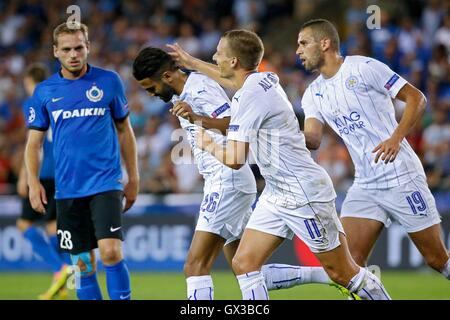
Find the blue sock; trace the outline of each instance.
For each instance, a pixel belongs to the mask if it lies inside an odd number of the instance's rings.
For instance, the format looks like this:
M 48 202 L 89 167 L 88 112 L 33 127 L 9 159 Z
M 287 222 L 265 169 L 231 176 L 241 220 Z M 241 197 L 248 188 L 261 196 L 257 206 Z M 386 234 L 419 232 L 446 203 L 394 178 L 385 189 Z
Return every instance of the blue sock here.
M 107 287 L 109 296 L 111 300 L 130 300 L 131 296 L 130 279 L 129 272 L 124 260 L 122 260 L 115 265 L 109 266 L 104 266 L 106 273 Z
M 57 237 L 56 235 L 49 235 L 49 239 L 51 244 L 55 251 L 59 254 L 60 260 L 62 260 L 62 262 L 68 265 L 72 265 L 71 264 L 70 254 L 66 252 L 60 251 L 58 238 Z
M 77 295 L 78 299 L 83 300 L 102 300 L 102 296 L 100 288 L 97 280 L 96 273 L 91 274 L 93 275 L 85 276 L 81 276 L 80 279 L 80 284 L 78 289 L 77 287 Z
M 63 264 L 57 252 L 53 249 L 52 245 L 48 242 L 44 236 L 43 232 L 36 227 L 31 225 L 24 233 L 24 237 L 29 240 L 35 253 L 37 253 L 45 262 L 49 264 L 54 272 L 58 272 L 62 268 Z

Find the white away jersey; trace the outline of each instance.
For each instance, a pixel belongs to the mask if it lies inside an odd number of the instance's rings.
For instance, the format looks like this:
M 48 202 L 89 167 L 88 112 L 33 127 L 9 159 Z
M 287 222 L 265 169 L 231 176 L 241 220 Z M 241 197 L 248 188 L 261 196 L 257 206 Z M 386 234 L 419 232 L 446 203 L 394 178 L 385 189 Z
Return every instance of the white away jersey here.
M 400 151 L 394 162 L 386 164 L 380 159 L 377 165 L 374 161 L 376 154 L 371 152 L 377 145 L 391 136 L 398 124 L 395 118 L 394 107 L 392 101 L 407 81 L 394 72 L 386 65 L 372 58 L 361 56 L 347 56 L 339 70 L 332 78 L 326 79 L 320 76 L 307 87 L 302 99 L 302 107 L 305 113 L 305 118 L 315 118 L 322 122 L 326 122 L 345 142 L 355 166 L 355 183 L 363 188 L 370 189 L 392 188 L 406 183 L 418 175 L 425 175 L 420 161 L 406 140 L 402 141 Z
M 305 145 L 304 135 L 300 130 L 297 118 L 276 74 L 267 72 L 249 74 L 241 89 L 237 91 L 232 100 L 231 111 L 231 119 L 227 138 L 235 141 L 249 142 L 251 151 L 266 183 L 262 196 L 266 200 L 274 204 L 290 208 L 300 207 L 310 202 L 327 202 L 332 200 L 336 197 L 331 180 L 325 170 L 315 163 Z
M 205 188 L 209 188 L 213 186 L 220 188 L 232 188 L 247 193 L 256 193 L 256 183 L 252 172 L 248 164 L 244 165 L 240 170 L 234 170 L 222 164 L 212 155 L 198 148 L 196 144 L 196 137 L 199 130 L 198 126 L 181 117 L 178 117 L 182 127 L 186 132 L 199 172 L 205 178 Z M 199 115 L 215 118 L 230 117 L 230 101 L 224 91 L 216 82 L 202 74 L 193 71 L 188 77 L 181 94 L 172 98 L 173 103 L 181 100 L 189 104 L 192 108 L 193 112 Z M 208 131 L 218 145 L 225 145 L 226 139 L 223 135 Z

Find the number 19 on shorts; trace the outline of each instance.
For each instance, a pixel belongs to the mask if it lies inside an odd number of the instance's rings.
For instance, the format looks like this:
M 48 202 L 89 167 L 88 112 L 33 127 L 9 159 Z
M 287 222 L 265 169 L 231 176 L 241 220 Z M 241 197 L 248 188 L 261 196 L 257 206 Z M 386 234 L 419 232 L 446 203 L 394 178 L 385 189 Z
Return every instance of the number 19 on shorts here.
M 414 215 L 418 214 L 421 215 L 425 215 L 427 214 L 423 213 L 427 208 L 426 203 L 421 194 L 419 191 L 414 191 L 411 195 L 406 197 L 406 199 Z

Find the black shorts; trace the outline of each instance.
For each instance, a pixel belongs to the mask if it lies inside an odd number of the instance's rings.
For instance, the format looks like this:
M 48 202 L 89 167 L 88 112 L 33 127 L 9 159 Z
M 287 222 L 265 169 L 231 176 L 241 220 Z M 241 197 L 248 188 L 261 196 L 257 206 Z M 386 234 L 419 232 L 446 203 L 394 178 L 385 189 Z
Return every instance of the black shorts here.
M 97 241 L 106 238 L 114 238 L 123 240 L 122 228 L 123 196 L 123 191 L 109 191 L 81 198 L 56 200 L 57 216 L 57 234 L 61 250 L 75 254 L 89 251 L 98 247 Z
M 20 218 L 26 220 L 34 222 L 34 221 L 41 220 L 48 222 L 56 219 L 56 206 L 54 197 L 55 191 L 55 184 L 54 180 L 40 180 L 41 183 L 46 191 L 46 195 L 48 203 L 45 207 L 46 209 L 46 214 L 41 214 L 35 211 L 32 207 L 28 197 L 22 199 L 22 212 Z

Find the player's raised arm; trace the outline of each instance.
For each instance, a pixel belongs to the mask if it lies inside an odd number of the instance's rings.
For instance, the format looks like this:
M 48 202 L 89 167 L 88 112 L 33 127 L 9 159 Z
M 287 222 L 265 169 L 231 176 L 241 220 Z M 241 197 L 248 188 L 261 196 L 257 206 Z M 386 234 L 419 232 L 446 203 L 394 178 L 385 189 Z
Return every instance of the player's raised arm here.
M 318 120 L 314 118 L 309 118 L 305 119 L 304 129 L 304 133 L 305 137 L 306 147 L 311 150 L 315 150 L 319 148 L 321 143 L 323 132 L 323 123 Z
M 29 130 L 28 138 L 25 150 L 25 162 L 27 173 L 28 182 L 29 190 L 29 194 L 30 202 L 34 210 L 40 213 L 45 213 L 45 209 L 44 204 L 47 204 L 47 199 L 44 187 L 41 184 L 39 178 L 40 158 L 40 154 L 44 137 L 45 135 L 45 131 L 33 130 Z
M 128 117 L 123 120 L 115 122 L 118 134 L 121 150 L 122 157 L 125 163 L 125 167 L 127 171 L 128 181 L 124 188 L 124 194 L 126 199 L 126 203 L 124 208 L 124 212 L 131 208 L 135 201 L 136 201 L 139 189 L 139 177 L 137 159 L 137 152 L 135 136 L 131 126 L 129 118 Z
M 181 66 L 189 69 L 196 70 L 204 74 L 218 82 L 222 87 L 232 89 L 236 89 L 233 83 L 228 79 L 222 78 L 219 69 L 217 65 L 205 62 L 192 56 L 185 51 L 178 43 L 172 44 L 167 44 L 168 47 L 174 51 L 168 52 L 176 62 Z
M 422 92 L 407 82 L 398 93 L 396 97 L 397 98 L 406 103 L 405 109 L 400 122 L 390 138 L 379 144 L 373 151 L 373 153 L 377 152 L 375 159 L 375 163 L 377 163 L 380 157 L 386 163 L 394 161 L 400 149 L 400 145 L 402 141 L 421 117 L 426 107 L 426 99 Z

